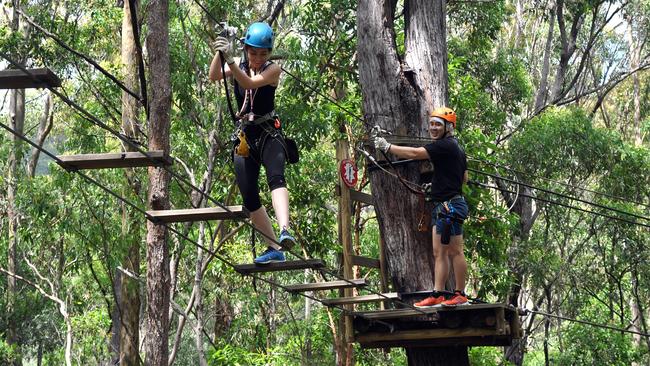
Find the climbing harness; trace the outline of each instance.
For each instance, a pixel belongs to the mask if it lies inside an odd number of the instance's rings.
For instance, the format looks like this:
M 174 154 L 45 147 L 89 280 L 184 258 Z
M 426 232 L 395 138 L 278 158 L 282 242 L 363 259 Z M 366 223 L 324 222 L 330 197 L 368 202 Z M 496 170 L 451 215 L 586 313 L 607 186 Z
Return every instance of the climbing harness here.
M 455 199 L 462 198 L 460 195 L 457 195 L 446 201 L 438 203 L 436 204 L 441 206 L 442 209 L 438 212 L 437 217 L 438 222 L 442 223 L 441 244 L 447 245 L 450 243 L 452 226 L 454 222 L 456 223 L 463 224 L 465 219 L 462 219 L 456 210 L 451 201 Z

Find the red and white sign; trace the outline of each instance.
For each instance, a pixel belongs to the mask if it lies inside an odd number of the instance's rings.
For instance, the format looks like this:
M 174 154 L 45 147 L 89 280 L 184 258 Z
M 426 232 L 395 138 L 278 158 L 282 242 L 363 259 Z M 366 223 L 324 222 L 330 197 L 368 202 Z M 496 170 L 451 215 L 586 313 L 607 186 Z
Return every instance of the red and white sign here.
M 340 168 L 340 172 L 341 178 L 346 186 L 353 188 L 356 184 L 358 180 L 358 170 L 355 164 L 352 160 L 348 159 L 341 160 Z

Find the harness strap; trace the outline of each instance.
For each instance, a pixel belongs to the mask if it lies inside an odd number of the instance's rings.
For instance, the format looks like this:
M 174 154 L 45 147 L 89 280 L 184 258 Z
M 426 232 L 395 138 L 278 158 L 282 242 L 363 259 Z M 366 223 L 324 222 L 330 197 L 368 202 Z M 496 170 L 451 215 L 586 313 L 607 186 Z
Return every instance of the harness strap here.
M 241 120 L 244 126 L 252 126 L 261 124 L 265 122 L 274 120 L 276 115 L 275 109 L 272 111 L 260 116 L 257 116 L 251 112 L 252 113 L 245 114 L 241 116 Z
M 438 204 L 442 205 L 444 209 L 442 210 L 437 215 L 437 219 L 448 219 L 455 222 L 462 224 L 464 223 L 464 219 L 459 218 L 456 214 L 449 209 L 449 205 L 451 201 L 455 199 L 462 198 L 462 196 L 460 195 L 455 195 L 455 196 L 446 201 L 442 202 L 435 202 L 436 206 Z

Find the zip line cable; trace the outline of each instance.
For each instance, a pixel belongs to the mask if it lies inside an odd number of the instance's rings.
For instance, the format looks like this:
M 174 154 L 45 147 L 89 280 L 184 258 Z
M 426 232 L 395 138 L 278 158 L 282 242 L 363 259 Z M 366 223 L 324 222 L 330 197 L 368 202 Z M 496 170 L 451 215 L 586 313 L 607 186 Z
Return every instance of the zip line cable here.
M 148 108 L 147 101 L 129 89 L 113 75 L 109 73 L 87 56 L 73 49 L 66 44 L 53 34 L 45 29 L 28 16 L 19 8 L 16 10 L 31 24 L 46 35 L 54 40 L 67 50 L 82 58 L 108 77 L 129 94 L 133 96 L 141 102 L 145 108 L 148 116 Z M 137 16 L 135 13 L 135 7 L 131 5 L 134 0 L 128 0 L 132 9 L 131 21 L 134 32 L 134 38 L 138 52 L 139 72 L 140 82 L 143 95 L 146 97 L 146 81 L 144 77 L 144 65 L 142 57 L 142 51 L 138 35 L 137 20 Z M 370 124 L 360 116 L 346 108 L 329 96 L 321 92 L 316 88 L 310 85 L 294 74 L 280 66 L 283 71 L 298 82 L 322 97 L 325 98 L 352 117 L 368 126 Z M 608 197 L 617 199 L 621 201 L 633 203 L 649 207 L 650 205 L 595 191 L 552 180 L 548 178 L 540 177 L 533 174 L 519 172 L 513 169 L 479 159 L 471 158 L 470 159 L 492 165 L 501 167 L 521 174 L 525 174 L 536 177 L 573 188 Z M 193 0 L 212 20 L 220 24 L 212 14 L 197 0 Z M 399 135 L 392 135 L 395 137 L 407 137 L 416 140 L 421 140 L 428 141 L 428 137 Z M 621 213 L 627 214 L 633 216 L 637 215 L 621 211 Z M 649 220 L 650 218 L 640 217 Z M 609 208 L 615 211 L 617 209 Z M 548 192 L 552 191 L 544 190 Z
M 76 169 L 74 173 L 78 174 L 87 181 L 95 185 L 113 197 L 135 210 L 143 214 L 148 220 L 160 225 L 164 226 L 169 230 L 198 248 L 203 250 L 230 267 L 234 269 L 236 265 L 228 259 L 221 255 L 200 244 L 166 223 L 156 223 L 155 219 L 144 210 L 88 175 Z M 0 121 L 0 126 L 12 134 L 50 157 L 58 163 L 63 161 L 46 149 L 38 145 L 26 137 Z M 327 307 L 334 307 L 351 316 L 359 316 L 390 327 L 391 324 L 375 319 L 370 319 L 359 313 L 344 308 L 338 305 L 327 305 L 320 299 L 302 292 L 298 293 L 302 296 L 318 302 Z M 289 293 L 294 293 L 286 286 L 252 273 L 247 274 L 247 275 L 266 283 L 274 287 L 280 288 Z M 424 315 L 430 315 L 423 311 L 413 307 Z M 396 300 L 386 297 L 387 300 Z
M 522 308 L 525 313 L 533 313 L 549 317 L 552 317 L 567 321 L 574 322 L 610 330 L 634 334 L 650 338 L 650 334 L 630 330 L 593 322 L 575 319 L 534 310 Z M 83 173 L 77 170 L 76 173 L 89 182 L 97 186 L 113 197 L 145 215 L 151 221 L 153 221 L 151 216 L 145 211 L 134 204 L 125 198 L 117 194 L 109 188 Z M 197 247 L 200 248 L 232 268 L 236 267 L 232 262 L 181 233 L 170 225 L 163 223 L 162 225 Z M 24 136 L 0 121 L 0 126 L 17 137 L 49 156 L 57 162 L 61 162 L 61 160 L 46 149 L 36 144 Z M 363 314 L 345 309 L 341 306 L 333 305 L 326 305 L 319 299 L 302 292 L 299 293 L 303 296 L 320 303 L 328 307 L 334 307 L 349 315 L 355 315 L 392 328 L 392 324 L 379 320 L 366 318 Z M 289 293 L 293 293 L 286 286 L 254 274 L 248 274 L 251 276 L 274 287 L 280 288 Z M 426 313 L 420 310 L 426 316 Z
M 603 196 L 617 200 L 622 202 L 626 202 L 635 204 L 647 207 L 650 207 L 650 204 L 636 201 L 618 196 L 613 195 L 606 193 L 596 191 L 562 182 L 558 181 L 545 177 L 530 173 L 525 173 L 509 167 L 496 163 L 480 159 L 474 158 L 468 158 L 471 160 L 493 166 L 498 168 L 502 168 L 520 175 L 524 175 L 545 180 L 554 183 L 559 184 L 571 188 L 576 189 L 590 193 Z
M 93 116 L 81 107 L 64 96 L 53 88 L 47 88 L 62 99 L 67 104 L 81 112 L 87 120 L 108 131 L 123 141 L 131 146 L 144 156 L 150 160 L 155 161 L 145 150 L 139 149 L 142 145 L 114 130 Z M 207 199 L 228 213 L 233 213 L 228 207 L 212 197 L 207 193 L 190 182 L 186 179 L 164 165 L 160 167 L 170 173 L 173 177 L 187 185 Z M 370 289 L 364 289 L 380 297 L 400 304 L 426 315 L 426 313 L 411 304 L 406 303 L 399 300 L 392 299 L 377 291 Z M 350 279 L 344 278 L 328 268 L 319 268 L 320 271 L 352 285 L 357 285 Z M 263 232 L 248 221 L 244 220 L 245 224 L 272 242 L 280 245 L 276 239 Z M 0 51 L 0 55 L 16 66 L 28 75 L 35 79 L 33 74 L 7 56 L 7 55 Z M 308 260 L 290 250 L 286 249 L 284 250 L 291 254 L 302 262 L 306 262 Z M 146 217 L 155 223 L 155 220 L 150 219 L 150 215 Z
M 109 73 L 87 56 L 71 48 L 53 34 L 45 29 L 28 16 L 18 7 L 17 10 L 27 21 L 45 34 L 53 39 L 63 47 L 69 51 L 85 60 L 107 76 L 128 93 L 133 96 L 141 102 L 145 108 L 148 117 L 148 108 L 147 101 L 127 88 L 116 77 Z M 144 64 L 142 58 L 142 51 L 139 40 L 137 28 L 137 17 L 134 6 L 131 5 L 135 1 L 129 0 L 130 6 L 134 9 L 131 12 L 131 20 L 134 31 L 134 38 L 138 52 L 139 72 L 141 87 L 144 96 L 146 96 L 146 81 L 144 77 Z M 316 88 L 303 81 L 297 76 L 280 66 L 282 70 L 298 82 L 322 97 L 325 98 L 349 115 L 368 126 L 368 122 L 358 115 L 346 108 L 329 96 L 321 92 Z M 578 187 L 555 181 L 541 177 L 544 179 L 578 189 L 628 202 L 642 205 L 647 207 L 649 205 L 638 202 L 627 200 L 614 196 Z M 582 202 L 628 215 L 647 220 L 650 220 L 650 218 L 641 216 L 605 206 L 600 205 L 577 198 L 570 198 Z M 205 7 L 200 4 L 197 0 L 193 0 L 212 20 L 217 21 Z M 429 139 L 425 137 L 417 136 L 393 135 L 395 137 L 406 137 L 418 140 L 423 140 L 428 141 Z M 528 187 L 562 196 L 561 194 L 548 190 L 532 186 Z M 497 164 L 484 161 L 479 159 L 471 158 L 473 160 L 497 166 Z M 517 172 L 516 170 L 502 166 L 501 167 Z M 399 174 L 393 176 L 401 180 Z M 538 176 L 528 173 L 531 176 L 536 177 Z M 476 171 L 483 174 L 488 174 L 480 171 Z M 499 177 L 499 179 L 508 179 Z M 409 190 L 409 186 L 405 184 Z M 519 184 L 526 184 L 517 182 Z
M 644 216 L 620 210 L 612 207 L 606 206 L 589 201 L 559 193 L 546 189 L 534 186 L 524 183 L 508 178 L 501 177 L 497 175 L 489 173 L 472 168 L 468 168 L 468 170 L 476 173 L 488 176 L 493 178 L 502 180 L 519 185 L 537 190 L 543 192 L 556 195 L 557 196 L 580 202 L 599 208 L 630 216 L 645 220 L 650 221 L 649 217 Z
M 107 71 L 96 62 L 87 56 L 73 49 L 55 35 L 44 28 L 27 15 L 17 6 L 16 11 L 23 16 L 25 20 L 37 29 L 52 39 L 65 49 L 70 52 L 86 61 L 116 84 L 123 90 L 138 100 L 142 105 L 146 106 L 147 102 L 143 97 L 128 88 L 112 74 Z
M 140 40 L 139 29 L 137 21 L 137 11 L 136 0 L 128 0 L 130 13 L 130 21 L 133 34 L 134 44 L 135 42 L 138 65 L 138 71 L 142 100 L 147 118 L 149 121 L 149 109 L 147 91 L 147 87 L 145 75 L 146 73 L 144 64 L 142 47 Z
M 341 105 L 330 97 L 322 93 L 315 88 L 301 80 L 301 79 L 282 67 L 281 67 L 284 72 L 319 95 L 325 98 L 350 115 L 365 124 L 368 122 Z M 114 81 L 130 94 L 137 98 L 140 97 L 127 89 L 116 79 L 106 72 L 93 61 L 81 54 L 68 47 L 61 41 L 53 35 L 34 23 L 33 25 L 46 34 L 51 37 L 65 48 L 83 58 L 94 66 L 100 67 L 98 69 Z M 549 190 L 543 189 L 517 182 L 518 181 L 508 180 L 534 189 L 538 189 L 542 191 L 596 206 L 602 208 L 612 210 L 624 214 L 648 220 L 648 218 L 594 203 L 560 194 Z M 555 201 L 547 200 L 522 194 L 523 196 L 549 203 L 558 205 L 601 216 L 634 224 L 650 227 L 650 225 L 645 225 L 635 222 L 607 215 L 602 214 L 592 211 L 581 209 L 577 207 L 560 203 Z M 221 204 L 199 189 L 195 187 L 190 183 L 185 181 L 184 178 L 175 176 L 180 181 L 190 185 L 194 189 L 218 205 Z M 112 130 L 100 121 L 96 120 L 90 122 L 96 122 L 101 124 L 99 126 L 108 130 L 115 135 L 119 137 L 122 135 L 117 132 Z M 494 189 L 501 189 L 498 187 L 489 186 L 481 183 L 473 182 L 475 184 Z M 411 138 L 426 140 L 426 138 L 417 136 L 407 136 Z M 25 15 L 22 11 L 18 10 L 27 20 L 33 22 L 30 18 Z M 470 169 L 481 174 L 489 175 L 491 174 L 473 169 Z M 290 251 L 287 251 L 302 260 L 306 260 Z M 273 239 L 261 232 L 259 233 L 271 240 Z M 210 13 L 201 5 L 201 7 L 208 15 Z M 496 176 L 492 176 L 499 179 L 509 180 L 508 179 Z M 248 225 L 257 230 L 254 226 L 247 222 Z M 378 166 L 382 167 L 375 161 L 372 162 Z M 168 170 L 174 177 L 176 173 L 172 172 Z M 336 276 L 351 283 L 349 280 Z M 128 143 L 133 143 L 128 137 Z M 227 211 L 229 211 L 225 206 L 221 206 Z M 146 152 L 140 151 L 142 153 L 147 156 Z M 396 174 L 390 174 L 394 176 L 399 178 Z M 386 173 L 390 173 L 387 170 L 383 169 Z M 195 0 L 196 4 L 200 4 Z M 58 97 L 62 96 L 57 94 Z M 516 193 L 511 191 L 507 192 Z M 409 182 L 415 185 L 415 183 Z
M 593 322 L 575 319 L 524 308 L 521 309 L 527 313 L 534 313 L 545 316 L 551 317 L 601 328 L 649 337 L 650 334 L 644 333 Z M 85 174 L 77 170 L 76 173 L 91 183 L 97 186 L 113 197 L 145 215 L 151 222 L 153 219 L 147 212 L 92 178 Z M 200 244 L 164 222 L 163 224 L 166 228 L 175 233 L 195 246 L 203 250 L 232 268 L 236 265 L 224 257 Z M 49 156 L 57 162 L 61 162 L 61 160 L 46 149 L 41 147 L 0 121 L 0 126 L 17 137 Z M 322 300 L 302 292 L 299 292 L 302 296 L 318 302 L 328 307 L 334 307 L 349 315 L 354 315 L 371 320 L 377 323 L 392 327 L 392 324 L 379 320 L 366 318 L 363 314 L 345 309 L 341 306 L 333 305 L 325 305 Z M 280 288 L 289 293 L 293 293 L 286 286 L 254 274 L 248 274 L 251 276 L 274 287 Z M 426 313 L 420 310 L 421 314 L 428 315 Z
M 619 332 L 623 332 L 650 338 L 650 334 L 632 330 L 621 328 L 616 327 L 598 323 L 561 316 L 525 308 L 521 308 L 524 312 L 538 314 L 543 316 L 556 318 L 558 319 L 592 326 L 611 330 Z
M 563 203 L 555 201 L 521 193 L 520 192 L 519 196 L 530 198 L 534 200 L 552 204 L 565 207 L 571 209 L 603 217 L 614 220 L 620 221 L 634 225 L 650 228 L 650 224 L 646 224 L 635 221 L 631 221 L 620 217 L 612 216 L 594 211 L 587 210 L 582 208 Z M 488 185 L 483 183 L 474 181 L 470 181 L 469 184 L 475 185 L 510 193 L 516 193 L 515 191 L 499 188 L 501 187 Z
M 70 48 L 52 34 L 39 26 L 34 22 L 19 9 L 16 10 L 29 21 L 28 22 L 44 33 L 52 38 L 69 51 L 84 59 L 117 84 L 125 91 L 140 101 L 143 102 L 140 96 L 131 91 L 127 88 L 118 80 L 90 59 Z M 650 334 L 643 333 L 596 323 L 569 318 L 537 311 L 523 308 L 524 311 L 565 320 L 622 332 L 640 335 L 646 337 L 650 337 Z M 94 179 L 79 171 L 73 171 L 88 181 L 96 185 L 106 192 L 129 206 L 142 213 L 151 221 L 155 222 L 155 220 L 143 210 L 124 198 L 118 195 Z M 235 265 L 224 257 L 212 251 L 179 232 L 173 227 L 163 224 L 167 228 L 189 242 L 205 251 L 216 258 L 233 268 Z M 630 221 L 615 217 L 606 215 L 553 201 L 521 194 L 523 196 L 549 203 L 571 208 L 609 218 L 643 226 L 650 227 L 650 225 L 646 225 L 636 222 Z M 0 126 L 49 156 L 59 163 L 60 159 L 45 149 L 37 145 L 27 138 L 21 135 L 0 121 Z M 282 70 L 323 97 L 324 97 L 352 116 L 366 124 L 367 122 L 360 117 L 340 105 L 329 97 L 319 92 L 315 89 L 302 81 L 282 67 Z M 311 299 L 329 307 L 334 307 L 349 315 L 355 315 L 363 317 L 363 314 L 353 312 L 336 305 L 325 305 L 320 299 L 313 297 L 301 292 L 300 295 Z M 69 99 L 56 91 L 52 88 L 47 88 L 51 91 L 65 102 L 79 111 L 82 115 L 88 113 Z M 275 282 L 253 274 L 247 274 L 272 286 L 280 288 L 288 292 L 293 293 L 284 286 Z M 111 129 L 100 121 L 96 120 L 90 122 L 96 122 L 102 125 L 97 125 L 105 129 L 118 137 L 123 137 L 121 134 Z M 220 204 L 204 192 L 191 184 L 189 185 L 196 191 L 211 200 L 218 205 Z M 576 200 L 611 210 L 617 210 L 590 202 L 563 195 L 567 198 Z M 514 192 L 476 182 L 472 182 L 473 184 L 509 192 L 514 193 Z M 642 218 L 648 220 L 648 218 L 621 211 L 618 211 L 621 213 Z M 604 195 L 614 198 L 618 197 L 584 189 L 592 193 Z M 562 196 L 562 195 L 552 191 L 541 189 L 539 190 Z M 537 189 L 536 187 L 510 180 L 510 181 Z M 385 296 L 385 295 L 377 293 L 387 299 L 400 303 L 402 301 L 396 301 Z M 290 251 L 288 252 L 306 262 L 306 260 Z M 475 172 L 488 175 L 491 174 L 472 169 Z M 426 315 L 426 313 L 410 305 L 410 307 Z M 256 227 L 245 221 L 249 225 L 255 230 L 259 232 Z M 349 280 L 333 274 L 337 277 L 351 283 Z M 376 322 L 385 324 L 389 326 L 390 324 L 380 321 L 374 320 Z M 144 152 L 140 151 L 143 155 L 154 160 Z M 135 143 L 127 137 L 128 143 L 132 144 Z M 222 206 L 227 212 L 231 212 L 226 206 Z M 3 53 L 0 54 L 5 58 L 12 63 Z M 94 118 L 89 114 L 85 118 Z M 172 175 L 177 174 L 166 169 Z M 377 162 L 373 161 L 374 164 L 381 167 Z M 23 67 L 23 71 L 30 74 Z M 320 270 L 330 274 L 327 270 Z M 207 13 L 207 10 L 202 7 L 201 8 Z M 180 178 L 182 182 L 185 179 L 181 177 Z M 259 233 L 266 237 L 265 233 Z M 507 180 L 501 177 L 496 178 Z M 634 203 L 645 205 L 641 203 L 636 202 Z M 407 305 L 411 304 L 401 303 Z

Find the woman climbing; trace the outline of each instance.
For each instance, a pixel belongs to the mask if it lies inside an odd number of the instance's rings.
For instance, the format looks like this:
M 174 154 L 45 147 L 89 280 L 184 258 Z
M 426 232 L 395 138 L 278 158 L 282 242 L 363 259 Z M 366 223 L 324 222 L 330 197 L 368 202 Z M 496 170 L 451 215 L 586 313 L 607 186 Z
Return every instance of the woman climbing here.
M 239 135 L 233 154 L 236 180 L 246 208 L 255 227 L 263 233 L 268 246 L 267 250 L 253 261 L 258 264 L 286 261 L 281 248 L 289 249 L 295 240 L 289 231 L 289 196 L 284 175 L 287 158 L 287 146 L 281 128 L 281 124 L 274 111 L 275 92 L 279 82 L 281 67 L 269 60 L 273 46 L 274 32 L 267 23 L 256 22 L 250 25 L 243 40 L 245 57 L 236 68 L 229 40 L 222 37 L 217 38 L 214 44 L 217 51 L 210 65 L 209 80 L 216 81 L 223 79 L 221 56 L 227 65 L 225 69 L 225 77 L 233 76 L 235 95 L 240 110 L 236 117 L 239 119 Z M 269 217 L 265 208 L 261 203 L 258 184 L 260 169 L 263 164 L 266 172 L 267 181 L 272 197 L 272 203 L 280 230 L 279 246 Z

